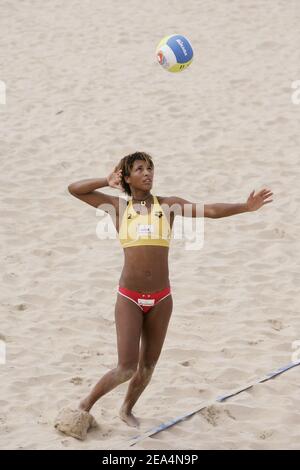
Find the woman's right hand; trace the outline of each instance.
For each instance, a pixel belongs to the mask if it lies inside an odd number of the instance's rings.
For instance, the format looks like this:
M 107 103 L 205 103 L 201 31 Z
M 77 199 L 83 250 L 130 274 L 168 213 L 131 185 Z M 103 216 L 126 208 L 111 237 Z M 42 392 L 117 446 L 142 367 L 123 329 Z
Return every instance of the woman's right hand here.
M 116 166 L 113 172 L 108 175 L 107 177 L 108 185 L 113 188 L 120 189 L 118 190 L 124 191 L 124 190 L 121 184 L 122 172 L 122 171 L 120 168 L 118 171 L 117 166 Z

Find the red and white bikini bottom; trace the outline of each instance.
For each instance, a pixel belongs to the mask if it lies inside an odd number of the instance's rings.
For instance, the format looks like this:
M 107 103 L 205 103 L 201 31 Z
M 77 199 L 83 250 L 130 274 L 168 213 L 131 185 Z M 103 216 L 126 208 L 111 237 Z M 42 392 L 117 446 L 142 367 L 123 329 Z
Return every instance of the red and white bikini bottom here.
M 129 299 L 138 305 L 144 313 L 148 312 L 158 303 L 165 298 L 171 295 L 171 289 L 172 288 L 168 287 L 160 291 L 155 292 L 151 293 L 142 293 L 132 290 L 126 289 L 128 288 L 118 286 L 118 293 L 123 296 Z

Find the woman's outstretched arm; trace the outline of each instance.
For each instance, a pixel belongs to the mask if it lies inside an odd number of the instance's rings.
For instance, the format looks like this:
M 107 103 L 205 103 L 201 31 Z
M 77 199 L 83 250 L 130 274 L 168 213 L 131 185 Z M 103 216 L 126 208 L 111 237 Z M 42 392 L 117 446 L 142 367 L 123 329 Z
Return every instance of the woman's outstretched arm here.
M 175 196 L 166 199 L 168 203 L 175 215 L 180 215 L 184 217 L 194 217 L 221 218 L 239 214 L 242 213 L 255 211 L 274 200 L 269 199 L 273 194 L 269 189 L 263 189 L 255 195 L 255 191 L 253 190 L 245 203 L 226 203 L 204 204 L 194 203 Z
M 274 194 L 270 190 L 266 189 L 263 189 L 255 195 L 254 189 L 250 194 L 246 202 L 239 204 L 235 204 L 217 203 L 212 205 L 215 214 L 215 218 L 219 218 L 226 217 L 234 215 L 245 212 L 251 212 L 255 211 L 259 209 L 264 205 L 269 203 L 273 201 L 272 199 L 268 199 Z

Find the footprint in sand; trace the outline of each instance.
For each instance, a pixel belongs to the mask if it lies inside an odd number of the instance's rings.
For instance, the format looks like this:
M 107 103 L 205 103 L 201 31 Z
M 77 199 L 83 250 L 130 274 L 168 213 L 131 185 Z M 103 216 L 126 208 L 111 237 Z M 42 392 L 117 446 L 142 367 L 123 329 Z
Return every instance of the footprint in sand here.
M 279 320 L 272 319 L 268 320 L 268 321 L 271 325 L 274 330 L 279 331 L 283 329 L 284 328 L 283 323 Z
M 270 438 L 273 434 L 273 431 L 262 431 L 264 432 L 260 433 L 258 437 L 263 440 Z
M 257 340 L 251 340 L 247 342 L 249 345 L 256 345 L 264 341 L 265 340 L 259 339 Z
M 28 307 L 28 305 L 24 303 L 22 303 L 16 306 L 16 308 L 17 310 L 22 311 L 26 310 Z
M 205 418 L 207 422 L 213 426 L 217 426 L 219 417 L 220 415 L 220 411 L 219 411 L 214 405 L 210 406 L 199 412 Z
M 217 407 L 213 405 L 211 405 L 200 412 L 207 422 L 213 426 L 217 426 L 219 421 L 222 416 L 224 417 L 225 415 L 229 418 L 233 420 L 237 420 L 236 419 L 229 410 L 225 409 L 217 409 Z
M 0 426 L 4 425 L 6 422 L 6 417 L 2 416 L 0 416 Z
M 75 385 L 81 385 L 83 383 L 83 379 L 80 377 L 74 377 L 69 381 Z
M 276 235 L 278 235 L 279 238 L 284 238 L 286 233 L 285 231 L 281 229 L 275 228 L 274 233 L 275 231 Z

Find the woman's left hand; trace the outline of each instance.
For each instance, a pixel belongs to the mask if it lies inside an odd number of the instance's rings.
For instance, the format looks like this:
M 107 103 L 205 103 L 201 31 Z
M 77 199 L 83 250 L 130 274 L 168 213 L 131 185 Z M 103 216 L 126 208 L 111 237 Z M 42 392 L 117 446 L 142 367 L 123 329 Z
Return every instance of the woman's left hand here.
M 255 195 L 254 196 L 255 190 L 253 190 L 248 198 L 246 205 L 247 205 L 248 211 L 255 211 L 262 207 L 264 205 L 273 201 L 273 199 L 269 200 L 267 200 L 269 197 L 273 195 L 273 194 L 270 190 L 266 189 L 262 189 L 262 190 Z

